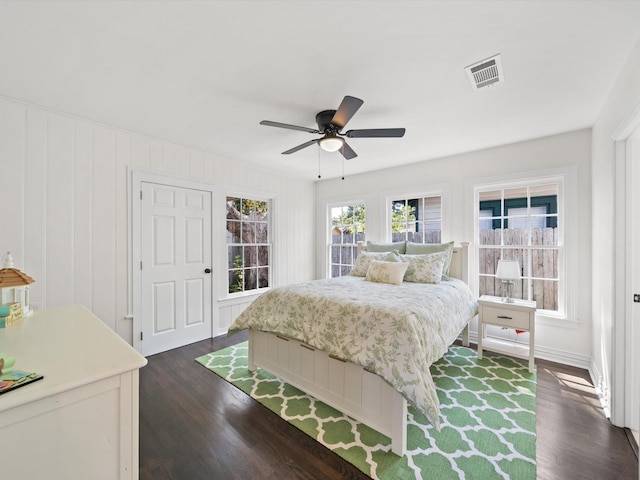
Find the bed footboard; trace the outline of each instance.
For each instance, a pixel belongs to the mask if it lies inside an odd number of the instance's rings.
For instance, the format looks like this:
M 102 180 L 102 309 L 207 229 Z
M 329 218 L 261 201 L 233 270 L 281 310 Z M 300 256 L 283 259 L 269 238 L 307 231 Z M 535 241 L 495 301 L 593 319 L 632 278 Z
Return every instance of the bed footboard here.
M 350 362 L 334 357 L 301 342 L 272 334 L 255 330 L 249 330 L 249 369 L 254 370 L 260 367 L 323 402 L 351 417 L 390 437 L 392 441 L 392 451 L 401 457 L 406 452 L 407 440 L 407 403 L 405 398 L 390 386 L 380 377 Z

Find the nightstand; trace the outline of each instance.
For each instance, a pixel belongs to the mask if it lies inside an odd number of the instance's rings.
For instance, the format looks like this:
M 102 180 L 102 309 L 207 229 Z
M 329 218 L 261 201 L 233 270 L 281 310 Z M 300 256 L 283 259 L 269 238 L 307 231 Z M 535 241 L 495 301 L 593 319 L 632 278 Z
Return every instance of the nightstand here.
M 534 343 L 536 302 L 514 299 L 512 303 L 503 302 L 501 298 L 483 295 L 479 298 L 478 333 L 478 359 L 482 358 L 483 349 L 505 354 L 529 360 L 529 372 L 534 372 Z M 492 325 L 520 330 L 529 331 L 529 342 L 528 346 L 485 337 L 486 333 L 486 325 Z

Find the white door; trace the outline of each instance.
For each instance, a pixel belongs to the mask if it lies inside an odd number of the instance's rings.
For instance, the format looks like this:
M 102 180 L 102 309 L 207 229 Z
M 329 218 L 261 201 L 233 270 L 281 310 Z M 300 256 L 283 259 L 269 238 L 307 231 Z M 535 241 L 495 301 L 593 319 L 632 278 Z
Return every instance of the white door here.
M 211 229 L 211 192 L 142 181 L 141 186 L 141 290 L 141 322 L 140 349 L 142 354 L 147 356 L 211 337 L 212 330 Z

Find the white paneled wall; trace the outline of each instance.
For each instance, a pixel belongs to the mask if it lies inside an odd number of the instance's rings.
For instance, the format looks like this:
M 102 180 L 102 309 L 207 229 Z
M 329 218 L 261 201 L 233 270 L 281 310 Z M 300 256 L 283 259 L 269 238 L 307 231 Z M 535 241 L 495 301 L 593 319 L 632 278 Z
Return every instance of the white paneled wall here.
M 312 279 L 314 274 L 313 238 L 314 218 L 314 183 L 276 175 L 249 165 L 216 157 L 211 154 L 176 145 L 12 100 L 0 97 L 0 255 L 11 250 L 16 266 L 37 280 L 31 287 L 31 301 L 35 309 L 67 304 L 84 304 L 131 344 L 132 339 L 131 320 L 125 319 L 130 312 L 128 276 L 128 169 L 132 168 L 195 179 L 213 184 L 223 199 L 227 190 L 241 191 L 248 195 L 256 191 L 269 193 L 275 198 L 273 239 L 274 285 Z M 214 308 L 214 334 L 221 333 L 252 298 L 228 302 L 223 297 Z M 225 286 L 218 286 L 214 292 L 225 292 Z M 225 225 L 214 223 L 214 232 Z M 225 246 L 214 242 L 213 249 Z M 213 264 L 214 270 L 227 267 Z

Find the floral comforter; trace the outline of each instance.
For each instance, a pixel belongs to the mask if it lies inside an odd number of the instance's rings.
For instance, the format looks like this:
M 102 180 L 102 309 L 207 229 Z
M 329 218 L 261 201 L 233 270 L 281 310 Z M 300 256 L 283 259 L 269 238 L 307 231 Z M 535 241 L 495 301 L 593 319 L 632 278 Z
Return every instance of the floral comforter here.
M 275 288 L 258 297 L 231 325 L 229 334 L 249 328 L 287 336 L 359 365 L 379 375 L 423 413 L 439 429 L 439 402 L 429 368 L 432 363 L 441 358 L 469 321 L 477 312 L 477 301 L 465 283 L 456 279 L 449 279 L 436 284 L 408 283 L 397 285 L 369 282 L 360 277 L 347 276 L 338 278 L 319 280 Z

